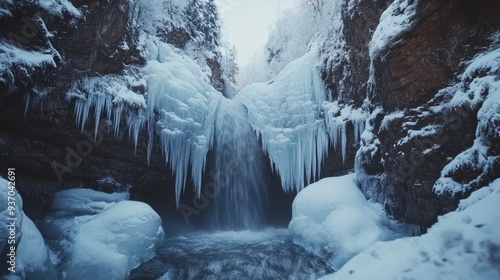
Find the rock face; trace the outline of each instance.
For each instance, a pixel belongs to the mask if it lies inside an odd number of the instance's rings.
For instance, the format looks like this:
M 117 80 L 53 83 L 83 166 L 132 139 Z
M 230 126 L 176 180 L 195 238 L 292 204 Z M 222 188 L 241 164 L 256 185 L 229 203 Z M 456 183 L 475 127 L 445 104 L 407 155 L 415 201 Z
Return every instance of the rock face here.
M 376 90 L 370 93 L 374 98 L 378 98 L 385 111 L 390 112 L 398 109 L 413 108 L 423 104 L 430 100 L 435 94 L 454 78 L 461 61 L 469 58 L 489 43 L 487 39 L 493 32 L 498 30 L 499 20 L 498 21 L 500 3 L 488 1 L 453 1 L 419 1 L 415 8 L 417 16 L 411 29 L 400 36 L 395 44 L 379 53 L 374 60 Z
M 126 134 L 115 139 L 112 132 L 102 129 L 96 139 L 91 126 L 81 134 L 75 124 L 73 103 L 66 101 L 66 94 L 73 81 L 90 76 L 97 76 L 109 74 L 120 74 L 125 65 L 143 65 L 145 61 L 140 55 L 136 47 L 135 41 L 128 28 L 129 0 L 97 1 L 80 0 L 71 2 L 82 13 L 79 17 L 64 10 L 59 14 L 50 13 L 28 1 L 18 3 L 11 9 L 12 17 L 0 17 L 0 33 L 5 42 L 33 51 L 49 49 L 53 54 L 55 65 L 40 66 L 13 65 L 2 73 L 0 101 L 0 166 L 2 175 L 8 167 L 16 167 L 19 172 L 18 188 L 26 202 L 26 212 L 32 217 L 39 213 L 32 211 L 48 206 L 54 193 L 59 190 L 83 185 L 98 189 L 108 189 L 132 184 L 139 189 L 145 189 L 144 193 L 133 192 L 136 198 L 147 199 L 148 189 L 161 188 L 156 197 L 165 201 L 173 197 L 173 188 L 167 188 L 175 182 L 157 146 L 148 164 L 146 154 L 148 142 L 143 135 L 139 139 L 136 153 Z M 111 177 L 118 181 L 110 185 L 106 179 Z M 49 37 L 45 32 L 45 28 L 54 35 Z M 173 201 L 166 207 L 175 209 Z M 177 37 L 172 35 L 170 40 L 176 41 Z M 181 35 L 180 41 L 186 41 Z
M 468 196 L 474 188 L 461 193 L 437 195 L 433 190 L 435 182 L 440 178 L 442 168 L 463 151 L 471 147 L 476 137 L 476 130 L 478 122 L 477 114 L 483 103 L 478 103 L 473 106 L 461 105 L 450 105 L 443 109 L 436 109 L 439 104 L 446 104 L 446 98 L 450 98 L 456 93 L 452 90 L 440 90 L 456 82 L 456 76 L 464 70 L 462 62 L 471 58 L 490 44 L 488 38 L 500 28 L 500 3 L 487 1 L 472 2 L 468 1 L 419 1 L 416 5 L 417 16 L 409 30 L 398 35 L 394 43 L 373 57 L 374 73 L 374 87 L 368 90 L 368 95 L 373 104 L 382 106 L 383 110 L 372 114 L 368 131 L 356 158 L 357 170 L 362 175 L 359 184 L 367 196 L 384 204 L 387 212 L 397 219 L 420 226 L 424 229 L 434 224 L 438 216 L 455 209 L 459 199 Z M 456 182 L 467 183 L 476 180 L 475 188 L 484 186 L 500 175 L 490 170 L 477 170 L 472 164 L 453 175 Z M 472 79 L 462 81 L 466 90 Z M 495 134 L 492 130 L 495 124 L 489 124 L 490 137 Z M 498 155 L 498 151 L 490 148 L 491 155 Z M 421 133 L 413 137 L 408 137 L 416 132 Z M 492 142 L 488 144 L 493 148 L 496 145 Z M 475 77 L 483 75 L 479 72 Z

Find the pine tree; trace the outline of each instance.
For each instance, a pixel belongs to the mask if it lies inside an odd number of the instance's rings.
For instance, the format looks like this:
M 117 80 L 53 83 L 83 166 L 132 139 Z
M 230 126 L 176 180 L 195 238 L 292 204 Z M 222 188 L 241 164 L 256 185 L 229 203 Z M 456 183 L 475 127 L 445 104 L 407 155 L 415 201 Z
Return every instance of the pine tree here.
M 208 50 L 217 53 L 220 46 L 220 32 L 221 28 L 219 22 L 219 15 L 214 0 L 191 0 L 186 9 L 186 16 L 188 20 L 188 30 L 195 43 L 199 48 Z

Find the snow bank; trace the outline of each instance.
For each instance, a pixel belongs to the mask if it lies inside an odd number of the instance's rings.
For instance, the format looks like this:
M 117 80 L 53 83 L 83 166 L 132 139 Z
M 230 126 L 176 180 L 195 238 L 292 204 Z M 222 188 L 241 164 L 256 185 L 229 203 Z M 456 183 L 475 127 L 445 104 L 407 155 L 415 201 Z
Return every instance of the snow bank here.
M 402 235 L 392 230 L 398 228 L 397 224 L 387 219 L 381 205 L 368 202 L 354 183 L 355 174 L 351 174 L 340 177 L 327 178 L 310 185 L 299 193 L 293 202 L 292 219 L 289 225 L 289 229 L 293 237 L 293 241 L 316 254 L 326 256 L 333 268 L 337 269 L 355 255 L 366 249 L 377 241 L 394 239 Z
M 417 279 L 455 279 L 459 280 L 474 279 L 500 279 L 500 219 L 498 215 L 500 208 L 500 180 L 496 179 L 492 184 L 473 193 L 469 198 L 462 200 L 458 210 L 441 217 L 438 222 L 425 234 L 421 236 L 377 243 L 352 259 L 337 272 L 322 279 Z
M 125 201 L 128 197 L 128 193 L 117 193 L 109 194 L 87 189 L 71 189 L 57 193 L 49 213 L 43 222 L 40 228 L 55 250 L 54 258 L 65 279 L 125 279 L 131 269 L 153 256 L 163 239 L 162 221 L 156 212 L 147 205 L 139 202 Z
M 318 176 L 321 164 L 329 143 L 324 121 L 320 115 L 321 105 L 325 97 L 324 87 L 319 71 L 315 66 L 318 55 L 317 51 L 313 50 L 302 57 L 288 64 L 282 72 L 273 80 L 267 83 L 254 83 L 243 88 L 235 98 L 247 107 L 250 122 L 257 133 L 261 135 L 263 148 L 268 154 L 281 177 L 283 188 L 288 191 L 293 190 L 302 190 L 305 182 L 309 183 Z

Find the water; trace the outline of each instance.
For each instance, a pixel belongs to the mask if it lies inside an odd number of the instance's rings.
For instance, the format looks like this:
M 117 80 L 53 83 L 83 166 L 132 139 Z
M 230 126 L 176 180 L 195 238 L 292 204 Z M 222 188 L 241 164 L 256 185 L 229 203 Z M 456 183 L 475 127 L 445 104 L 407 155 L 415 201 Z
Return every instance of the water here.
M 132 271 L 129 280 L 135 280 L 139 279 L 143 280 L 154 279 L 166 280 L 175 279 L 229 279 L 233 280 L 256 279 L 316 279 L 326 274 L 335 272 L 326 263 L 324 259 L 307 252 L 301 247 L 293 243 L 287 229 L 266 229 L 261 231 L 230 231 L 209 233 L 205 232 L 197 232 L 173 238 L 167 239 L 157 253 L 155 257 Z
M 214 171 L 213 178 L 218 178 L 218 188 L 215 197 L 215 209 L 212 215 L 212 228 L 219 230 L 232 230 L 255 229 L 263 226 L 265 218 L 264 214 L 269 202 L 267 191 L 270 187 L 264 177 L 264 161 L 263 154 L 256 135 L 249 124 L 246 109 L 238 101 L 222 98 L 218 107 L 215 119 L 214 160 Z

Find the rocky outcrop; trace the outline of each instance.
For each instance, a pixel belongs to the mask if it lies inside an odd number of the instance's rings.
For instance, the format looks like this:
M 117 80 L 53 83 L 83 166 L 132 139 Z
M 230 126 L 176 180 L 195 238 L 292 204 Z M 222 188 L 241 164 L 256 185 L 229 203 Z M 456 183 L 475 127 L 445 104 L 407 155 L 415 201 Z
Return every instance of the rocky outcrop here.
M 404 32 L 394 39 L 395 43 L 379 53 L 373 59 L 375 71 L 375 89 L 369 93 L 371 97 L 379 100 L 385 111 L 390 112 L 398 109 L 413 108 L 421 105 L 433 98 L 436 93 L 455 78 L 461 62 L 470 58 L 488 44 L 488 38 L 493 32 L 498 30 L 500 3 L 488 1 L 446 1 L 418 1 L 416 7 L 416 17 L 410 30 Z
M 36 6 L 16 5 L 11 11 L 13 16 L 0 18 L 2 28 L 0 32 L 5 42 L 26 49 L 36 51 L 52 48 L 55 65 L 29 67 L 21 63 L 14 65 L 1 74 L 4 78 L 0 84 L 1 89 L 12 89 L 9 94 L 0 94 L 0 174 L 6 173 L 6 167 L 16 167 L 19 172 L 18 189 L 26 202 L 26 212 L 32 216 L 49 204 L 54 193 L 62 189 L 83 186 L 110 190 L 105 179 L 113 177 L 116 181 L 116 187 L 129 184 L 141 188 L 163 187 L 173 184 L 174 180 L 158 148 L 152 154 L 151 162 L 147 161 L 146 153 L 148 142 L 145 136 L 139 137 L 136 153 L 133 145 L 123 133 L 116 139 L 104 123 L 97 138 L 91 126 L 81 134 L 75 124 L 74 103 L 66 101 L 66 93 L 74 81 L 89 76 L 99 76 L 109 74 L 120 74 L 125 65 L 135 64 L 141 66 L 144 62 L 128 29 L 128 0 L 103 1 L 71 1 L 82 15 L 76 16 L 66 11 L 59 14 L 51 14 Z M 11 40 L 25 35 L 22 31 L 31 27 L 32 38 Z M 52 36 L 46 36 L 50 31 Z M 173 195 L 167 192 L 166 196 Z
M 477 102 L 471 105 L 447 102 L 458 92 L 458 88 L 446 88 L 456 82 L 456 76 L 464 70 L 464 62 L 489 46 L 491 34 L 500 29 L 499 3 L 488 1 L 418 1 L 416 5 L 416 17 L 410 29 L 398 35 L 392 44 L 373 57 L 374 73 L 374 87 L 369 89 L 368 96 L 375 106 L 380 105 L 383 109 L 372 114 L 368 131 L 356 158 L 357 170 L 361 175 L 359 184 L 367 196 L 384 204 L 386 211 L 396 219 L 421 226 L 425 229 L 435 223 L 438 216 L 453 210 L 457 207 L 459 199 L 466 197 L 476 188 L 484 186 L 500 175 L 492 169 L 474 167 L 474 160 L 451 175 L 455 181 L 465 184 L 475 180 L 475 186 L 463 192 L 437 194 L 433 188 L 443 169 L 450 161 L 473 145 L 478 124 L 478 114 L 483 102 Z M 486 73 L 477 73 L 474 77 L 461 80 L 466 93 L 474 78 L 482 77 Z M 489 156 L 498 155 L 494 142 L 489 141 Z M 490 132 L 488 137 L 495 137 L 494 124 L 490 123 L 485 129 Z M 480 94 L 484 99 L 489 95 L 487 91 Z M 477 99 L 472 95 L 469 100 Z

